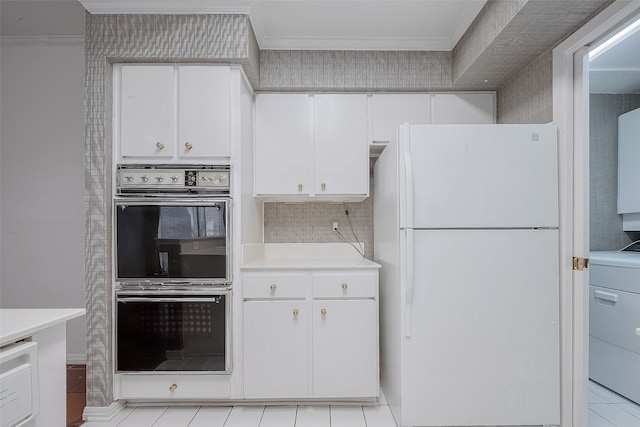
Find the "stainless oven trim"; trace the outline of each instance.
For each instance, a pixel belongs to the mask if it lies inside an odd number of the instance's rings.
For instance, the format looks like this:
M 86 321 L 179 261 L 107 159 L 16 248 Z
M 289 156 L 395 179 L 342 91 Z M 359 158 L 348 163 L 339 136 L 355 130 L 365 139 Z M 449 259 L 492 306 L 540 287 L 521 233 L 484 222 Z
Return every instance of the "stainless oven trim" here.
M 176 197 L 206 197 L 226 195 L 230 194 L 232 176 L 231 171 L 231 167 L 227 165 L 186 165 L 164 164 L 117 164 L 114 179 L 115 185 L 114 194 L 125 196 L 142 196 L 140 195 L 155 197 L 159 194 L 164 193 Z M 131 171 L 138 172 L 145 171 L 150 173 L 157 172 L 175 173 L 182 174 L 188 171 L 218 172 L 225 173 L 228 178 L 228 182 L 226 186 L 215 187 L 199 186 L 169 186 L 151 183 L 140 185 L 122 185 L 121 180 L 123 171 Z
M 162 193 L 154 193 L 153 197 L 145 196 L 138 194 L 130 196 L 115 196 L 113 206 L 113 250 L 114 276 L 116 284 L 120 283 L 127 284 L 161 284 L 165 283 L 186 285 L 193 284 L 203 285 L 212 284 L 228 284 L 232 283 L 233 270 L 232 257 L 232 209 L 233 201 L 231 197 L 226 196 L 212 197 L 190 196 L 188 197 Z M 140 206 L 145 205 L 156 205 L 171 204 L 175 206 L 182 206 L 191 207 L 200 206 L 207 203 L 225 203 L 225 224 L 226 274 L 226 278 L 190 278 L 186 279 L 176 278 L 169 278 L 165 281 L 158 279 L 124 278 L 118 278 L 118 257 L 117 210 L 119 206 L 123 204 Z
M 131 296 L 122 298 L 118 301 L 137 302 L 216 302 L 216 297 L 212 296 L 204 296 L 204 295 L 200 297 L 186 297 L 188 296 L 182 297 L 177 296 L 164 298 L 165 297 L 157 297 L 135 296 Z
M 224 290 L 209 290 L 199 297 L 195 297 L 193 292 L 187 291 L 183 292 L 179 291 L 172 292 L 156 291 L 126 291 L 116 290 L 115 295 L 115 305 L 114 310 L 115 314 L 114 331 L 114 361 L 113 368 L 115 374 L 136 374 L 155 375 L 186 374 L 229 375 L 232 371 L 232 333 L 233 329 L 232 324 L 232 289 L 226 289 Z M 118 364 L 118 302 L 121 300 L 130 300 L 136 302 L 160 302 L 164 301 L 175 302 L 211 302 L 211 297 L 219 296 L 225 295 L 225 367 L 224 371 L 130 371 L 118 370 L 117 366 Z M 165 299 L 159 299 L 158 296 L 167 295 L 170 297 Z M 181 295 L 187 298 L 180 298 Z

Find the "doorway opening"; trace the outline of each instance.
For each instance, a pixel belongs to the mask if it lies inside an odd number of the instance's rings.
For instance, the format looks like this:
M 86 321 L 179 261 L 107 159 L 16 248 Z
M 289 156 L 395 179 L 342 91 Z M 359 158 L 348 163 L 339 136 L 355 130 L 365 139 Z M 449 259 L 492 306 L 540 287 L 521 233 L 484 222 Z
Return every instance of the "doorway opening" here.
M 640 253 L 619 250 L 640 240 L 640 223 L 634 223 L 632 209 L 626 208 L 630 200 L 640 206 L 640 173 L 636 174 L 635 169 L 640 170 L 640 148 L 635 149 L 636 130 L 628 127 L 640 127 L 640 17 L 636 16 L 593 44 L 588 53 L 589 155 L 589 246 L 590 251 L 589 298 L 589 376 L 588 413 L 589 425 L 626 426 L 640 423 L 640 337 L 635 336 L 635 328 L 640 322 Z M 628 194 L 627 188 L 632 188 L 635 194 Z
M 589 426 L 589 296 L 590 269 L 572 268 L 572 259 L 589 258 L 590 250 L 590 190 L 589 133 L 590 129 L 589 108 L 589 66 L 588 55 L 590 50 L 640 15 L 640 0 L 615 2 L 554 49 L 553 54 L 553 118 L 559 130 L 561 203 L 561 241 L 560 248 L 562 260 L 561 280 L 564 285 L 561 289 L 562 336 L 561 343 L 562 369 L 562 405 L 561 424 L 567 426 Z

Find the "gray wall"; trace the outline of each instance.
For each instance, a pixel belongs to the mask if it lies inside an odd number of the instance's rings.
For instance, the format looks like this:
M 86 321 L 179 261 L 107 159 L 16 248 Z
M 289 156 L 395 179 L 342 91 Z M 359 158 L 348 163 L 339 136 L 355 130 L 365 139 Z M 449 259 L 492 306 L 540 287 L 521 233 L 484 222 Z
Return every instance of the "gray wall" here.
M 311 51 L 265 50 L 260 52 L 260 90 L 309 91 L 355 91 L 378 90 L 401 91 L 421 91 L 451 89 L 452 83 L 451 66 L 451 52 L 412 51 Z
M 617 147 L 618 125 L 618 117 L 622 114 L 640 107 L 640 95 L 604 94 L 590 94 L 590 246 L 591 250 L 616 250 L 635 240 L 640 239 L 640 232 L 626 233 L 622 231 L 622 218 L 617 212 L 617 175 L 618 153 Z
M 31 37 L 3 38 L 0 52 L 1 166 L 1 245 L 0 308 L 83 308 L 85 304 L 84 271 L 84 145 L 83 138 L 84 116 L 84 38 Z M 84 362 L 86 352 L 85 318 L 69 321 L 67 332 L 67 351 L 70 362 Z
M 540 56 L 511 79 L 501 88 L 497 92 L 497 123 L 547 123 L 553 121 L 553 98 L 552 85 L 553 81 L 552 68 L 552 52 L 548 51 Z

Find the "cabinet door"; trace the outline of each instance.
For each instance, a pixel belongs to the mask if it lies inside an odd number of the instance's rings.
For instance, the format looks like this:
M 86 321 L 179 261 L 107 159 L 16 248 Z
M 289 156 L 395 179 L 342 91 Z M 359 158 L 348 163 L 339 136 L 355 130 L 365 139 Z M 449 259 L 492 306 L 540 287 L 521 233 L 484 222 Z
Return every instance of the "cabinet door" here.
M 367 133 L 367 99 L 365 94 L 321 94 L 314 96 L 315 170 L 315 192 L 316 196 L 333 195 L 368 195 L 369 173 L 369 163 Z
M 640 143 L 638 143 L 638 135 L 640 135 L 640 109 L 637 109 L 620 116 L 618 120 L 618 213 L 633 213 L 640 212 L 640 184 L 640 169 L 638 165 L 640 162 Z
M 307 381 L 308 366 L 307 343 L 307 306 L 304 300 L 295 301 L 244 301 L 244 390 L 246 398 L 299 398 L 308 396 Z
M 491 124 L 495 123 L 495 93 L 480 92 L 478 93 L 456 93 L 434 94 L 433 111 L 433 124 Z
M 431 121 L 431 94 L 373 94 L 372 99 L 372 142 L 389 142 L 393 140 L 399 125 L 406 122 L 412 124 L 429 124 Z
M 122 157 L 173 157 L 175 132 L 175 83 L 173 66 L 157 66 L 123 65 L 121 76 L 120 140 L 120 152 Z
M 256 96 L 255 177 L 256 195 L 309 195 L 312 183 L 311 166 L 312 159 L 310 113 L 310 97 L 306 94 L 261 94 Z
M 373 397 L 378 395 L 378 326 L 376 301 L 371 299 L 361 300 L 314 300 L 313 306 L 313 397 L 339 398 L 344 397 Z
M 202 157 L 230 157 L 230 67 L 218 66 L 179 66 L 178 71 L 178 155 L 185 158 Z

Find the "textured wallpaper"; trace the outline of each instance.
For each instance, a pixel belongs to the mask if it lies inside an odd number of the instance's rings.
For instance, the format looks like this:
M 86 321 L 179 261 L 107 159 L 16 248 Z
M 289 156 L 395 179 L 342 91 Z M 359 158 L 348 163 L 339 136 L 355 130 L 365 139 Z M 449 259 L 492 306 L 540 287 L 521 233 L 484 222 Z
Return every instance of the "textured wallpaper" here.
M 113 402 L 112 388 L 113 368 L 111 357 L 111 291 L 111 199 L 112 141 L 111 137 L 112 109 L 112 62 L 215 62 L 241 64 L 253 85 L 258 83 L 258 48 L 247 15 L 95 15 L 87 14 L 85 36 L 86 60 L 85 89 L 85 171 L 86 241 L 85 279 L 87 294 L 87 407 L 106 407 Z
M 315 91 L 346 91 L 385 90 L 424 91 L 451 88 L 452 79 L 451 72 L 451 52 L 383 51 L 316 51 L 264 50 L 260 56 L 260 90 Z
M 617 250 L 634 240 L 640 239 L 640 232 L 632 233 L 626 233 L 622 231 L 622 217 L 617 212 L 617 175 L 618 153 L 617 147 L 618 127 L 618 117 L 622 114 L 640 107 L 640 95 L 590 94 L 590 246 L 591 250 Z
M 552 59 L 552 52 L 548 51 L 539 57 L 511 79 L 501 88 L 497 92 L 497 123 L 550 123 L 553 119 L 553 94 L 552 90 L 553 82 Z
M 462 37 L 453 50 L 453 60 L 454 64 L 453 75 L 454 81 L 459 80 L 465 73 L 477 60 L 480 56 L 494 41 L 517 14 L 522 7 L 527 3 L 527 0 L 497 0 L 488 2 Z M 501 65 L 499 61 L 496 65 L 499 69 Z

